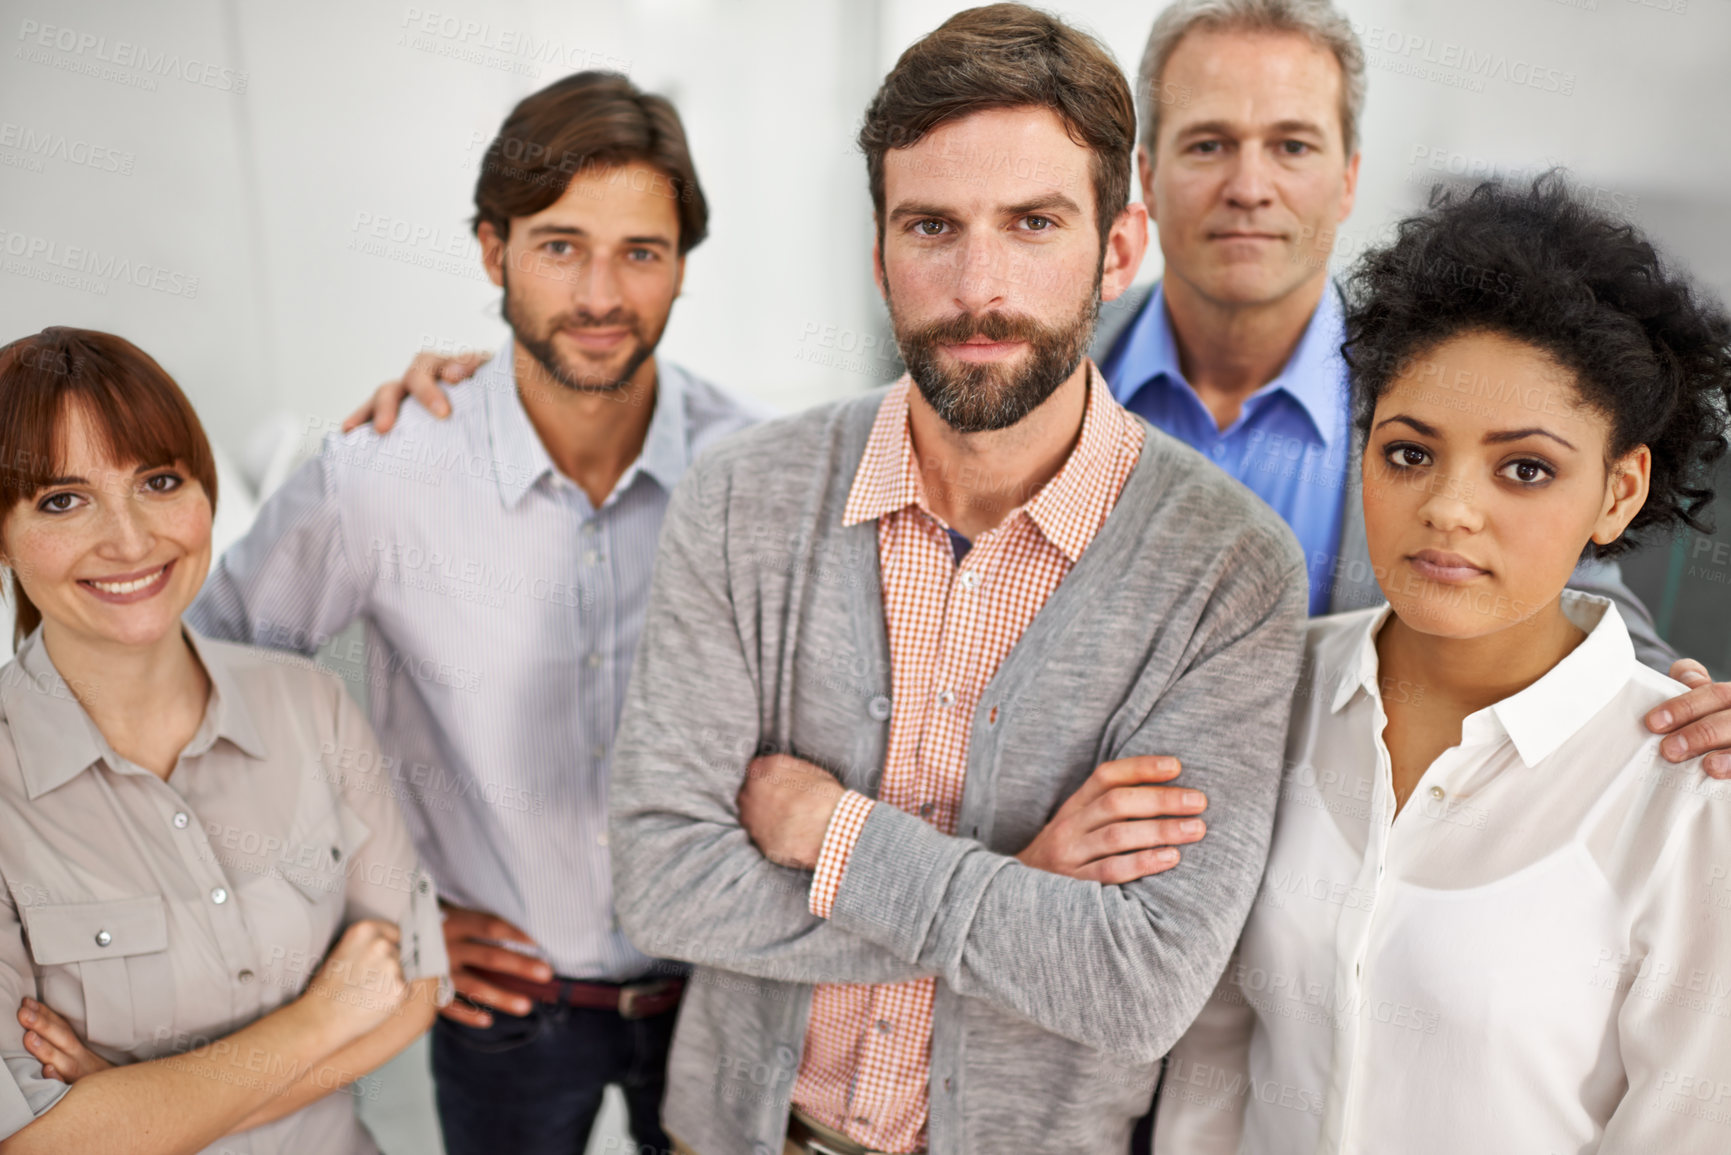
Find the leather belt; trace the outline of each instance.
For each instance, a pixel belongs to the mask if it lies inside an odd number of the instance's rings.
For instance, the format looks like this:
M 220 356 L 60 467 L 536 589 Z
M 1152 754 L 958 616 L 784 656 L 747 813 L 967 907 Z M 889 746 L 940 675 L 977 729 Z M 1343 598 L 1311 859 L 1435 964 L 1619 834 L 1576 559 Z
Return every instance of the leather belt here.
M 806 1155 L 885 1155 L 876 1149 L 864 1146 L 842 1134 L 809 1118 L 796 1108 L 790 1111 L 787 1138 L 800 1151 Z
M 473 972 L 489 983 L 543 1003 L 561 1004 L 594 1009 L 616 1010 L 623 1019 L 638 1019 L 663 1013 L 676 1007 L 683 992 L 684 978 L 651 979 L 623 984 L 570 980 L 559 978 L 543 982 L 477 967 L 469 967 Z

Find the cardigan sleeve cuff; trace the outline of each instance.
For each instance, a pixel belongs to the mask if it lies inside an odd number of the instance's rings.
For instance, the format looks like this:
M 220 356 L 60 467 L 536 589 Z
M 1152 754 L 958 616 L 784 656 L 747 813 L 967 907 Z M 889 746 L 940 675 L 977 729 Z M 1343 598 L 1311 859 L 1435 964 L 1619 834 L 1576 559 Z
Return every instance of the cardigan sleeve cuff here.
M 850 789 L 841 797 L 827 827 L 809 895 L 809 908 L 812 914 L 825 919 L 829 917 L 852 851 L 862 829 L 874 806 L 872 799 Z

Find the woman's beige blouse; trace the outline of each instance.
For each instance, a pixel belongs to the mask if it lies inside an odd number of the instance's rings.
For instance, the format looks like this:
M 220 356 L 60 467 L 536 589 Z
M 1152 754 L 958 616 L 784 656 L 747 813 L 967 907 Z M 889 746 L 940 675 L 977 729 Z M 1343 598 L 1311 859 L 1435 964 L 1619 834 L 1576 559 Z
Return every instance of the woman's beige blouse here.
M 36 632 L 0 673 L 0 1053 L 8 1077 L 0 1077 L 0 1139 L 55 1105 L 67 1085 L 46 1078 L 25 1049 L 15 1011 L 29 994 L 62 1014 L 97 1053 L 119 1064 L 181 1052 L 227 1035 L 298 996 L 345 925 L 368 916 L 398 923 L 405 977 L 441 976 L 441 1000 L 448 999 L 448 970 L 434 888 L 418 861 L 369 725 L 339 680 L 297 657 L 205 639 L 186 630 L 213 684 L 205 717 L 166 781 L 114 753 L 54 667 Z M 254 1155 L 295 1152 L 369 1152 L 376 1149 L 355 1117 L 352 1095 L 328 1095 L 288 1118 L 221 1140 L 207 1151 Z M 76 687 L 85 698 L 103 691 L 94 685 Z

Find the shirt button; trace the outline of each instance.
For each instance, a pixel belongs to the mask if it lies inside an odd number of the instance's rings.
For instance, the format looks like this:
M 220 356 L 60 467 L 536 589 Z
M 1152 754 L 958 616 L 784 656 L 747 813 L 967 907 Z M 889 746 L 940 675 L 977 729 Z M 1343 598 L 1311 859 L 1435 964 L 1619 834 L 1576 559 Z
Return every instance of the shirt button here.
M 598 652 L 591 652 L 586 659 L 588 665 L 592 668 L 598 668 L 602 665 L 604 660 L 602 655 Z
M 941 708 L 948 708 L 954 703 L 954 694 L 950 691 L 946 689 L 938 692 L 936 697 L 937 705 Z
M 892 702 L 888 696 L 878 695 L 871 698 L 868 704 L 868 713 L 873 719 L 881 721 L 889 719 L 892 711 Z
M 1223 456 L 1225 451 L 1225 447 L 1223 443 L 1216 442 L 1211 448 L 1210 452 L 1212 456 L 1217 458 Z
M 852 1118 L 854 1122 L 862 1126 L 871 1126 L 871 1119 L 868 1117 L 860 1116 L 856 1116 Z
M 603 744 L 598 744 L 592 748 L 592 755 L 594 759 L 599 760 L 604 759 L 607 754 L 607 747 Z
M 784 1044 L 777 1047 L 775 1052 L 778 1064 L 783 1067 L 791 1067 L 795 1060 L 795 1055 L 792 1049 Z
M 922 804 L 919 808 L 919 813 L 921 817 L 930 817 L 934 809 L 934 805 L 930 802 Z
M 330 849 L 330 854 L 333 862 L 337 862 L 341 860 L 341 853 L 340 848 L 333 846 Z
M 978 576 L 976 571 L 969 570 L 964 572 L 960 577 L 959 581 L 963 588 L 971 590 L 978 584 Z
M 598 551 L 592 549 L 584 551 L 582 557 L 582 561 L 587 565 L 594 565 L 598 563 L 600 559 Z
M 879 1032 L 883 1034 L 888 1034 L 892 1032 L 894 1028 L 893 1023 L 889 1020 L 885 1019 L 881 1019 L 876 1022 L 876 1027 Z
M 605 847 L 609 845 L 609 837 L 607 831 L 603 831 L 597 834 L 596 839 L 598 845 Z
M 1430 795 L 1435 799 L 1442 799 L 1445 795 L 1444 789 L 1439 785 L 1433 785 L 1430 789 Z
M 94 939 L 97 945 L 104 948 L 112 943 L 112 935 L 106 929 L 102 929 L 95 934 Z
M 243 969 L 238 974 L 236 979 L 243 984 L 247 984 L 253 981 L 254 977 L 254 972 L 249 969 Z
M 595 523 L 591 520 L 584 523 L 581 528 L 581 533 L 587 537 L 592 537 L 596 534 L 597 530 Z
M 172 825 L 178 829 L 183 829 L 188 825 L 189 817 L 184 811 L 174 813 L 172 820 Z
M 214 888 L 210 892 L 210 897 L 213 903 L 221 905 L 226 902 L 228 898 L 228 891 L 224 888 L 219 886 Z

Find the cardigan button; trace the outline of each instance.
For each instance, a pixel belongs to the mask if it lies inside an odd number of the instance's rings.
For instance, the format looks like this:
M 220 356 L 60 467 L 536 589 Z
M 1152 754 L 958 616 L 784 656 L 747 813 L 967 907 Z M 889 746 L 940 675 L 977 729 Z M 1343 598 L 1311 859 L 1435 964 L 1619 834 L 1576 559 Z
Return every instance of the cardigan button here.
M 871 698 L 868 704 L 868 714 L 874 719 L 880 721 L 888 720 L 892 712 L 892 701 L 888 696 L 878 695 Z

